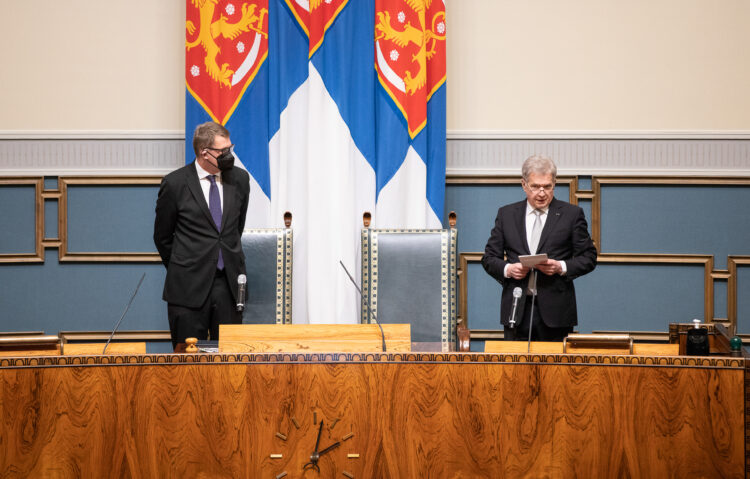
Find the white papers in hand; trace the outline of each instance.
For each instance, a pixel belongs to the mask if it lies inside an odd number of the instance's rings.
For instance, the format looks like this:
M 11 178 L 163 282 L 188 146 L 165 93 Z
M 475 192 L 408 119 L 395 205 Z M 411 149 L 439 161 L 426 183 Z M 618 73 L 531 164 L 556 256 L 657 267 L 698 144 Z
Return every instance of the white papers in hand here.
M 525 255 L 519 256 L 519 260 L 524 267 L 532 268 L 532 267 L 547 260 L 548 258 L 547 254 L 539 254 L 535 255 Z

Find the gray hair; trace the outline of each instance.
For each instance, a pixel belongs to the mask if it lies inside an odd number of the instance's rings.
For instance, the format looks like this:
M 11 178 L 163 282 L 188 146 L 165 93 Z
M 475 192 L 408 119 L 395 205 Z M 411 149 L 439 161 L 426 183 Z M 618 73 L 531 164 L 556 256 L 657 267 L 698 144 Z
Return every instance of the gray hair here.
M 533 173 L 542 175 L 551 174 L 554 182 L 556 180 L 557 168 L 554 162 L 550 157 L 543 155 L 535 154 L 525 160 L 522 166 L 522 176 L 524 181 L 528 181 L 529 176 Z
M 198 157 L 204 148 L 210 148 L 213 144 L 214 140 L 216 136 L 221 136 L 226 138 L 230 137 L 229 131 L 223 126 L 214 122 L 210 121 L 199 125 L 195 128 L 193 136 L 193 146 L 196 157 Z

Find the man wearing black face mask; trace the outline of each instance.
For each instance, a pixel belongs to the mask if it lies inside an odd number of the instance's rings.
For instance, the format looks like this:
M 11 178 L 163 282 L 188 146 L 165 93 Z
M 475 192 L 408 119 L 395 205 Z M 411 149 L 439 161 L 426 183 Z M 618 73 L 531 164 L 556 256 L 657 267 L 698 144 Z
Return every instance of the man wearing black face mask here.
M 222 126 L 212 121 L 197 126 L 193 136 L 193 146 L 196 157 L 195 161 L 165 176 L 161 184 L 156 204 L 156 215 L 154 229 L 154 242 L 167 271 L 162 298 L 168 303 L 168 317 L 173 347 L 191 337 L 217 340 L 219 324 L 241 323 L 241 313 L 236 311 L 237 277 L 246 273 L 241 241 L 249 199 L 249 175 L 244 169 L 235 168 L 229 132 Z

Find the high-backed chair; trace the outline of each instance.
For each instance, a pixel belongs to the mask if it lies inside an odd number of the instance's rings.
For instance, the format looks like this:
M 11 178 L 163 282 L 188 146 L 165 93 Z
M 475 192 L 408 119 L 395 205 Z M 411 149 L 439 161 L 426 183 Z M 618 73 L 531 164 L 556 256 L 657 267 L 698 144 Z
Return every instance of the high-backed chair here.
M 455 227 L 455 212 L 449 216 L 450 229 L 370 229 L 370 213 L 364 214 L 364 227 L 361 232 L 362 258 L 362 284 L 363 294 L 361 312 L 361 323 L 411 323 L 412 341 L 422 343 L 438 343 L 443 351 L 456 349 L 457 335 L 456 317 L 457 231 Z
M 293 235 L 291 227 L 291 213 L 287 212 L 284 216 L 285 228 L 245 229 L 242 235 L 242 246 L 245 257 L 247 276 L 247 298 L 243 314 L 243 324 L 292 324 L 292 267 Z

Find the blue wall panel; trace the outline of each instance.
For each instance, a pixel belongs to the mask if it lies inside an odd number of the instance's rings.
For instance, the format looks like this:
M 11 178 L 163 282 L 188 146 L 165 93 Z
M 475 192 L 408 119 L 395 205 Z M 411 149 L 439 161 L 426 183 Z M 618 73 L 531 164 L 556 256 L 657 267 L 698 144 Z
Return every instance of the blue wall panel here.
M 63 330 L 108 330 L 118 320 L 142 272 L 147 271 L 146 280 L 121 328 L 126 330 L 147 329 L 168 329 L 165 303 L 160 299 L 165 271 L 159 263 L 58 263 L 56 249 L 47 249 L 45 264 L 16 263 L 0 265 L 0 330 L 43 330 L 51 334 Z M 725 267 L 727 254 L 750 255 L 750 226 L 746 205 L 750 204 L 750 186 L 643 185 L 637 186 L 603 184 L 601 191 L 601 233 L 605 252 L 660 254 L 714 254 L 718 270 Z M 605 330 L 666 331 L 669 322 L 685 322 L 695 317 L 703 319 L 704 269 L 698 265 L 601 263 L 594 272 L 577 280 L 580 331 Z M 152 233 L 157 185 L 68 185 L 68 248 L 70 252 L 153 252 Z M 499 206 L 524 199 L 519 183 L 501 184 L 448 184 L 446 188 L 446 213 L 454 209 L 458 215 L 458 252 L 483 252 Z M 0 253 L 34 253 L 35 199 L 33 186 L 0 186 Z M 499 284 L 485 273 L 479 263 L 468 265 L 468 325 L 476 329 L 499 329 Z M 750 266 L 738 266 L 738 332 L 750 335 Z M 715 281 L 715 317 L 727 317 L 726 281 Z M 57 236 L 55 200 L 46 200 L 45 205 L 45 228 L 47 238 Z M 569 187 L 560 184 L 555 192 L 558 198 L 568 201 Z M 590 227 L 592 222 L 591 201 L 581 200 Z M 49 190 L 58 186 L 50 177 L 44 183 Z M 579 189 L 589 189 L 586 178 L 579 180 Z M 482 342 L 473 342 L 472 348 L 482 350 Z
M 524 200 L 525 196 L 519 182 L 515 184 L 474 185 L 447 184 L 446 189 L 445 210 L 444 221 L 447 228 L 447 216 L 450 211 L 455 211 L 457 215 L 458 241 L 459 251 L 466 252 L 483 252 L 496 218 L 498 208 L 507 204 Z M 555 187 L 555 196 L 565 201 L 569 200 L 569 186 L 560 184 Z
M 750 265 L 739 265 L 737 268 L 737 315 L 738 333 L 746 334 L 750 334 Z
M 625 185 L 601 185 L 601 241 L 602 251 L 608 253 L 629 253 L 714 254 L 716 268 L 725 268 L 728 255 L 750 254 L 750 222 L 748 212 L 750 201 L 750 188 L 741 186 Z
M 36 194 L 34 185 L 0 185 L 0 254 L 10 254 L 35 253 L 36 247 L 36 231 L 35 222 Z
M 601 238 L 606 253 L 681 254 L 714 254 L 717 269 L 725 268 L 727 254 L 750 254 L 750 222 L 745 208 L 735 206 L 750 204 L 750 187 L 717 185 L 625 185 L 603 184 L 601 190 Z M 600 264 L 594 272 L 577 280 L 580 331 L 605 330 L 666 331 L 670 322 L 688 322 L 694 318 L 704 319 L 704 269 L 702 265 L 654 263 L 638 264 L 624 262 Z M 446 213 L 453 209 L 458 213 L 459 252 L 483 252 L 498 206 L 523 199 L 521 187 L 511 184 L 448 184 L 446 188 Z M 468 285 L 467 312 L 469 328 L 477 329 L 499 329 L 499 285 L 483 271 L 479 264 L 470 264 L 467 273 Z M 715 281 L 714 317 L 727 318 L 726 281 Z M 740 286 L 738 310 L 750 315 L 750 301 L 742 293 Z M 592 201 L 582 199 L 580 204 L 592 229 Z M 589 177 L 580 177 L 578 189 L 585 190 L 592 186 Z M 568 200 L 568 188 L 557 188 L 556 197 Z M 750 320 L 746 320 L 745 332 L 750 333 Z M 480 341 L 471 347 L 481 349 Z M 750 284 L 750 273 L 744 284 Z
M 714 281 L 714 318 L 728 318 L 727 297 L 727 289 L 728 285 L 726 281 Z
M 487 274 L 479 263 L 469 263 L 467 277 L 468 282 L 467 309 L 468 328 L 473 329 L 501 329 L 499 311 L 500 313 L 500 301 L 501 285 L 493 278 Z
M 595 330 L 648 331 L 667 331 L 669 322 L 689 322 L 694 318 L 704 319 L 704 269 L 702 265 L 648 264 L 599 264 L 593 272 L 575 281 L 580 332 L 586 333 Z
M 155 204 L 158 192 L 158 185 L 135 186 L 131 185 L 91 186 L 87 185 L 68 185 L 68 252 L 156 252 L 152 237 L 155 214 Z
M 54 176 L 56 177 L 45 177 L 43 183 L 45 191 L 46 190 L 55 190 L 59 189 L 59 181 L 58 177 Z
M 42 330 L 49 334 L 56 334 L 61 330 L 111 330 L 123 312 L 143 272 L 147 275 L 121 327 L 122 330 L 156 329 L 161 330 L 168 329 L 166 305 L 161 298 L 165 269 L 160 263 L 139 264 L 75 263 L 58 263 L 56 250 L 47 250 L 45 264 L 0 264 L 0 303 L 2 311 L 0 318 L 0 331 L 15 331 Z
M 44 212 L 45 216 L 44 227 L 44 238 L 58 238 L 58 200 L 46 200 L 44 203 Z
M 669 322 L 689 322 L 694 318 L 703 319 L 703 267 L 695 265 L 626 265 L 600 264 L 593 272 L 575 281 L 579 322 L 579 332 L 586 333 L 597 330 L 667 331 Z M 500 329 L 500 284 L 484 272 L 480 264 L 474 263 L 468 267 L 468 290 L 467 317 L 469 329 Z

